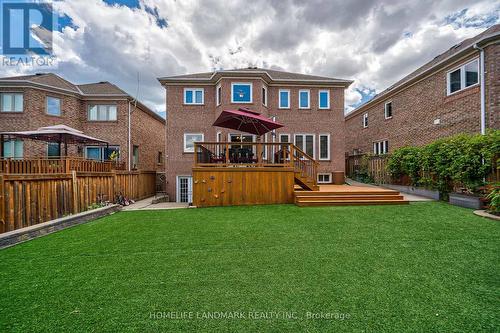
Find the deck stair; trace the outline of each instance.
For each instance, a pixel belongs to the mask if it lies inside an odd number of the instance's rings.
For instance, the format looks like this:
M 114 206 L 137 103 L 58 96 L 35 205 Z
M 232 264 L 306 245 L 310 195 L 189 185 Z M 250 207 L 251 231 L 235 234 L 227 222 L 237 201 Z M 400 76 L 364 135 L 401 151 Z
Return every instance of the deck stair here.
M 294 190 L 296 206 L 337 206 L 360 205 L 389 205 L 406 204 L 410 203 L 397 191 L 377 188 L 345 185 L 322 185 L 320 190 L 309 191 L 298 189 Z
M 306 191 L 318 191 L 319 187 L 317 184 L 317 170 L 318 162 L 310 156 L 300 149 L 294 145 L 290 145 L 291 150 L 290 154 L 292 158 L 291 162 L 294 168 L 294 176 L 295 184 L 299 186 Z

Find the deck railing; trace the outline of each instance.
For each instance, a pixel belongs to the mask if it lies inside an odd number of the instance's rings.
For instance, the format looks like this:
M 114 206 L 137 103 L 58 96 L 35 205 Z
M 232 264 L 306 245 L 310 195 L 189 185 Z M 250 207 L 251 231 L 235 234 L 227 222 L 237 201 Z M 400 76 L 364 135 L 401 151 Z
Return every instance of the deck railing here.
M 93 160 L 76 157 L 39 158 L 33 157 L 31 158 L 21 158 L 17 159 L 9 158 L 4 158 L 0 159 L 0 173 L 7 174 L 45 174 L 68 173 L 71 171 L 86 172 L 110 172 L 113 170 L 124 170 L 124 163 L 113 161 L 103 161 Z
M 272 143 L 242 142 L 198 142 L 194 144 L 194 167 L 292 167 L 296 172 L 300 172 L 302 177 L 307 177 L 316 180 L 318 162 L 293 144 L 284 142 Z

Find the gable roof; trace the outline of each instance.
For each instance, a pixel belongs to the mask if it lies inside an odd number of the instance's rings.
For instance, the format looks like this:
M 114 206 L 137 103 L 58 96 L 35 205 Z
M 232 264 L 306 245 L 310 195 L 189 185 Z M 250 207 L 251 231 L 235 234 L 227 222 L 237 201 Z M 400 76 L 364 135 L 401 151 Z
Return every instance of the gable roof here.
M 180 75 L 170 76 L 159 78 L 157 79 L 162 83 L 175 83 L 182 82 L 186 83 L 191 82 L 201 82 L 205 81 L 211 83 L 215 83 L 220 77 L 232 76 L 244 74 L 244 75 L 259 76 L 264 77 L 267 81 L 271 82 L 275 81 L 280 82 L 298 82 L 330 84 L 340 84 L 347 87 L 354 81 L 329 77 L 282 71 L 255 67 L 224 70 L 217 70 L 212 72 L 208 72 Z
M 29 84 L 42 87 L 62 90 L 73 94 L 83 98 L 88 97 L 103 97 L 107 98 L 118 97 L 123 97 L 133 101 L 135 99 L 117 86 L 109 82 L 105 81 L 95 83 L 81 84 L 74 84 L 68 81 L 56 74 L 52 73 L 37 73 L 37 74 L 0 78 L 0 87 L 3 84 L 13 83 L 22 84 Z M 155 112 L 150 109 L 141 102 L 137 101 L 137 106 L 142 110 L 160 121 L 165 122 L 165 119 Z
M 500 37 L 500 24 L 493 25 L 493 26 L 481 33 L 473 37 L 466 39 L 450 48 L 444 52 L 438 55 L 430 61 L 418 68 L 375 96 L 370 100 L 352 111 L 345 116 L 348 117 L 358 113 L 369 105 L 371 105 L 385 97 L 390 93 L 394 93 L 407 84 L 425 75 L 430 71 L 441 65 L 444 67 L 446 63 L 472 50 L 475 44 L 485 43 Z

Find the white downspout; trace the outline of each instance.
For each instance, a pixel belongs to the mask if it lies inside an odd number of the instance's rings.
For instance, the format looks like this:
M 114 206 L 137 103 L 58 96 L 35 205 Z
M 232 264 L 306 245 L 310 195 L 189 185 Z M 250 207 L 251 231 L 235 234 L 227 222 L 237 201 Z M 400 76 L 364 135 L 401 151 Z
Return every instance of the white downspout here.
M 129 101 L 128 104 L 128 163 L 127 163 L 129 173 L 131 170 L 131 162 L 132 164 L 131 157 L 131 101 Z
M 474 44 L 474 48 L 480 51 L 480 94 L 481 116 L 481 134 L 484 135 L 486 134 L 486 121 L 485 98 L 485 72 L 484 53 L 484 49 L 480 47 L 476 44 Z

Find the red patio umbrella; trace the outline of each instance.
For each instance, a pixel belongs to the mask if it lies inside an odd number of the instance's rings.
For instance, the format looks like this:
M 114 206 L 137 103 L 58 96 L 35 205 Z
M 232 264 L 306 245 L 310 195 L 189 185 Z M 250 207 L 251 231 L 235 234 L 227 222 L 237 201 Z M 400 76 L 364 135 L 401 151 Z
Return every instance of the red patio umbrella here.
M 285 126 L 264 116 L 257 112 L 244 108 L 240 108 L 237 110 L 224 110 L 213 124 L 215 126 L 232 129 L 260 136 L 275 129 L 283 127 Z

